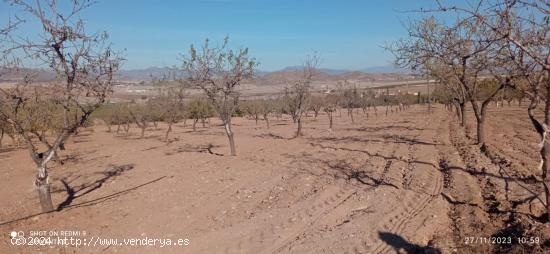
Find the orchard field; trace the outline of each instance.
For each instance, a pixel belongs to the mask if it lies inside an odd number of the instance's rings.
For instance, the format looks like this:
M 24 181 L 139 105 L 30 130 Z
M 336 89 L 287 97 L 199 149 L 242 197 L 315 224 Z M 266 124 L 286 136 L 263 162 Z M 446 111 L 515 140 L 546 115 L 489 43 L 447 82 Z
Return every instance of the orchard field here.
M 488 143 L 498 156 L 509 158 L 509 163 L 504 164 L 480 152 L 453 115 L 441 105 L 433 105 L 429 113 L 427 105 L 415 105 L 403 111 L 375 116 L 372 109 L 365 114 L 357 108 L 354 125 L 346 112 L 335 113 L 333 130 L 329 129 L 328 117 L 322 112 L 315 119 L 312 114 L 304 120 L 304 137 L 294 138 L 294 125 L 288 115 L 272 120 L 270 128 L 250 117 L 236 118 L 234 122 L 240 156 L 231 156 L 220 121 L 212 118 L 206 127 L 175 124 L 169 140 L 164 140 L 166 125 L 150 126 L 142 139 L 139 128 L 130 129 L 129 134 L 110 132 L 100 123 L 82 130 L 66 144 L 68 151 L 59 153 L 64 164 L 51 167 L 53 204 L 62 208 L 60 212 L 41 214 L 32 181 L 32 162 L 24 149 L 3 148 L 0 157 L 3 179 L 11 179 L 1 186 L 3 205 L 0 214 L 3 229 L 24 231 L 57 229 L 85 231 L 88 237 L 115 238 L 181 238 L 190 240 L 189 246 L 143 247 L 124 246 L 54 247 L 15 247 L 6 242 L 0 249 L 27 252 L 38 250 L 55 253 L 96 253 L 102 250 L 120 253 L 146 253 L 160 251 L 170 253 L 377 253 L 426 251 L 450 253 L 476 253 L 488 251 L 517 251 L 542 252 L 548 247 L 549 225 L 532 218 L 543 215 L 544 207 L 536 201 L 522 202 L 530 194 L 513 179 L 525 179 L 536 161 L 529 155 L 536 154 L 537 138 L 532 131 L 519 131 L 530 127 L 520 112 L 526 109 L 514 105 L 491 109 Z M 506 244 L 466 243 L 469 236 L 500 236 L 537 237 L 538 244 Z M 522 184 L 536 191 L 538 186 L 522 180 Z M 510 128 L 501 128 L 505 120 Z

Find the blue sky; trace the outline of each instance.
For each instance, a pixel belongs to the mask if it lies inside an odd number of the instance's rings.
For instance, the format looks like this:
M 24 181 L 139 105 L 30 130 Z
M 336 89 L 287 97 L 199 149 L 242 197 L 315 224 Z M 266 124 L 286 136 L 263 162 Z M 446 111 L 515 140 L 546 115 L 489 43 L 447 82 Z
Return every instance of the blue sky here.
M 299 65 L 304 56 L 314 51 L 319 52 L 323 59 L 322 68 L 359 69 L 367 67 L 389 65 L 393 58 L 379 46 L 407 35 L 401 23 L 416 14 L 401 11 L 433 6 L 434 0 L 355 0 L 332 1 L 324 0 L 214 0 L 149 1 L 141 0 L 98 0 L 98 2 L 81 14 L 91 31 L 106 30 L 115 48 L 125 49 L 126 60 L 123 69 L 145 68 L 152 66 L 160 67 L 178 65 L 178 54 L 187 52 L 190 44 L 201 44 L 206 37 L 219 42 L 229 34 L 231 47 L 248 47 L 251 54 L 259 60 L 261 70 L 276 70 L 288 66 Z M 10 6 L 2 2 L 0 8 L 1 25 L 10 16 L 18 13 L 18 8 Z

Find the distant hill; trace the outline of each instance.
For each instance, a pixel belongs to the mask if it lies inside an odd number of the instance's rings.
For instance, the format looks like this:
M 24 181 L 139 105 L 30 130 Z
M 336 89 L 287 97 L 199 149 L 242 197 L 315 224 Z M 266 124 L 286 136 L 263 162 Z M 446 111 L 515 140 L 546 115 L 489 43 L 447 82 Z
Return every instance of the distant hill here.
M 17 81 L 22 80 L 22 78 L 28 75 L 33 79 L 39 81 L 47 81 L 55 79 L 55 73 L 48 70 L 42 69 L 36 69 L 22 68 L 14 69 L 8 68 L 0 69 L 0 82 L 3 81 L 13 82 Z
M 117 79 L 128 81 L 149 81 L 153 79 L 161 79 L 165 77 L 168 78 L 175 72 L 171 68 L 165 67 L 148 67 L 150 68 L 141 69 L 119 70 L 117 74 Z
M 319 81 L 341 81 L 345 80 L 354 81 L 391 81 L 409 79 L 415 78 L 410 73 L 405 70 L 396 68 L 391 66 L 381 66 L 379 67 L 373 67 L 364 69 L 360 71 L 356 71 L 336 69 L 320 68 L 318 69 L 318 73 L 314 76 L 314 80 Z M 259 85 L 267 85 L 291 83 L 300 79 L 302 74 L 301 75 L 302 66 L 290 66 L 279 71 L 265 72 L 258 76 L 256 79 Z
M 409 70 L 396 67 L 391 65 L 386 65 L 388 66 L 378 66 L 365 68 L 360 70 L 361 72 L 372 73 L 398 73 L 409 74 L 410 72 Z
M 380 66 L 378 67 L 371 67 L 356 71 L 350 70 L 323 68 L 319 68 L 317 75 L 313 78 L 318 81 L 356 80 L 361 81 L 390 80 L 399 80 L 413 78 L 408 71 L 390 66 Z M 151 67 L 142 69 L 119 70 L 115 78 L 122 81 L 138 82 L 143 81 L 147 82 L 155 79 L 172 78 L 175 72 L 173 69 L 166 67 Z M 300 79 L 302 66 L 290 66 L 278 71 L 264 71 L 258 70 L 256 80 L 260 84 L 276 84 L 289 83 Z M 33 73 L 37 81 L 47 81 L 55 79 L 55 74 L 49 70 L 39 69 L 23 69 L 18 72 L 12 72 L 8 70 L 3 70 L 0 81 L 15 81 L 20 79 L 26 74 Z

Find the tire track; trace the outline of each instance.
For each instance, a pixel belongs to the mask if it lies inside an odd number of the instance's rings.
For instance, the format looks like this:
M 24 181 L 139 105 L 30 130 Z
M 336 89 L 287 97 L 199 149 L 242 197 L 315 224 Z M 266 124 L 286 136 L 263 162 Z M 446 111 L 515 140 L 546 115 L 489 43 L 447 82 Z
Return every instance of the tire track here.
M 291 233 L 285 238 L 281 240 L 276 243 L 271 247 L 261 253 L 277 253 L 282 251 L 288 248 L 286 251 L 290 252 L 293 247 L 291 244 L 296 241 L 298 236 L 305 234 L 308 230 L 312 230 L 317 222 L 322 220 L 324 217 L 329 215 L 337 209 L 341 205 L 351 197 L 357 193 L 357 186 L 351 185 L 352 189 L 348 195 L 344 199 L 340 201 L 335 205 L 325 210 L 321 214 L 302 226 Z M 384 152 L 368 157 L 370 158 L 374 157 L 383 158 L 385 162 L 382 172 L 378 177 L 379 181 L 384 182 L 388 180 L 386 178 L 388 173 L 392 167 L 393 161 L 396 160 L 396 153 L 400 145 L 398 142 L 392 142 L 392 145 L 384 146 L 385 150 L 390 152 L 388 153 Z M 345 148 L 343 149 L 334 149 L 337 150 L 346 150 Z
M 305 224 L 301 227 L 290 234 L 285 238 L 280 241 L 273 246 L 260 253 L 268 254 L 269 253 L 279 253 L 296 239 L 300 235 L 313 225 L 323 217 L 327 215 L 345 202 L 350 198 L 357 193 L 357 189 L 349 192 L 344 195 L 345 198 L 341 199 L 338 203 L 326 210 L 318 216 L 310 220 L 309 223 Z
M 275 253 L 283 248 L 292 241 L 306 229 L 332 210 L 340 205 L 356 193 L 355 189 L 333 189 L 321 194 L 327 196 L 313 202 L 308 208 L 292 213 L 289 218 L 276 220 L 280 222 L 273 224 L 269 224 L 259 230 L 253 231 L 246 236 L 240 238 L 235 246 L 231 246 L 226 249 L 224 253 L 242 253 L 245 248 L 248 253 Z M 253 247 L 258 243 L 263 243 L 260 246 Z M 265 246 L 269 246 L 267 249 Z
M 398 221 L 394 227 L 396 230 L 401 231 L 406 226 L 405 222 L 419 214 L 432 200 L 436 198 L 442 187 L 436 185 L 435 190 L 431 190 L 437 194 L 435 194 L 425 198 L 424 202 L 420 202 L 420 205 L 416 212 L 412 212 L 408 210 L 401 214 L 396 215 L 394 219 L 400 219 L 401 222 Z M 385 148 L 391 151 L 389 156 L 386 156 L 383 171 L 380 177 L 380 181 L 387 181 L 386 177 L 391 170 L 396 170 L 397 164 L 392 162 L 396 161 L 401 162 L 402 159 L 396 157 L 398 151 L 402 146 L 402 142 L 393 142 L 392 146 L 385 146 Z M 341 253 L 361 253 L 370 252 L 366 241 L 359 241 L 352 243 L 348 250 L 342 250 Z M 410 164 L 413 160 L 412 155 L 414 152 L 414 142 L 408 142 L 406 152 L 409 157 L 407 160 L 403 160 Z M 433 179 L 439 175 L 434 175 L 434 171 L 430 171 L 428 178 Z M 409 137 L 411 133 L 415 131 L 415 130 L 410 130 L 405 134 L 401 135 L 401 137 Z M 313 231 L 320 235 L 322 228 L 317 228 L 315 231 L 312 227 L 309 231 Z M 412 135 L 414 140 L 416 138 L 423 132 L 417 130 L 419 132 Z M 351 217 L 348 213 L 342 221 L 348 221 Z M 407 170 L 412 167 L 403 167 L 399 171 Z M 413 207 L 415 202 L 408 203 L 408 207 Z M 441 179 L 437 179 L 437 183 L 441 183 Z M 336 228 L 332 227 L 329 231 L 333 231 Z M 407 213 L 411 214 L 405 219 Z M 430 190 L 426 190 L 423 192 L 430 192 Z M 287 251 L 291 251 L 293 249 L 288 249 Z
M 440 175 L 429 172 L 430 179 L 435 179 L 435 186 L 429 190 L 425 190 L 431 192 L 431 193 L 424 195 L 418 194 L 414 194 L 414 199 L 406 203 L 409 205 L 402 209 L 398 209 L 397 211 L 401 210 L 398 215 L 394 215 L 390 221 L 382 226 L 388 232 L 400 235 L 407 225 L 409 221 L 415 217 L 423 211 L 434 199 L 438 197 L 441 192 L 442 188 L 442 180 Z M 384 243 L 380 243 L 374 248 L 373 253 L 388 253 L 392 247 Z M 406 207 L 412 207 L 412 209 L 407 209 Z M 394 223 L 392 222 L 397 219 L 397 222 Z M 417 205 L 410 205 L 413 204 L 419 204 Z M 417 196 L 422 196 L 420 198 Z
M 434 183 L 434 184 L 422 186 L 420 193 L 412 192 L 412 198 L 410 198 L 403 204 L 389 214 L 389 220 L 384 223 L 381 228 L 382 229 L 394 234 L 401 235 L 403 231 L 412 219 L 418 215 L 434 200 L 439 196 L 443 188 L 443 183 L 441 174 L 434 168 L 428 165 L 421 165 L 421 167 L 426 166 L 427 173 L 422 171 L 421 173 L 419 181 L 426 183 Z M 415 170 L 415 172 L 411 171 L 403 175 L 408 177 L 408 182 L 405 182 L 404 187 L 410 186 L 410 184 L 414 179 L 414 173 L 418 171 L 414 161 L 415 157 L 414 155 L 417 150 L 414 143 L 410 142 L 408 145 L 408 165 L 405 170 Z M 376 241 L 378 244 L 371 249 L 365 250 L 369 253 L 386 253 L 390 251 L 392 247 L 381 241 Z M 421 130 L 413 136 L 413 140 L 415 140 L 421 135 L 424 130 Z M 423 129 L 427 127 L 427 121 L 424 121 Z M 353 253 L 360 253 L 355 248 Z

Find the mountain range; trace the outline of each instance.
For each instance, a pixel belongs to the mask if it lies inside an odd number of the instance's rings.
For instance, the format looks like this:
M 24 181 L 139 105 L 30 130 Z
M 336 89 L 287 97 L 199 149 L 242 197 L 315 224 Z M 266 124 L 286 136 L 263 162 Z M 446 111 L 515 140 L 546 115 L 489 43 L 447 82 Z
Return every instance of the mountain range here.
M 382 79 L 386 80 L 390 80 L 411 77 L 410 73 L 406 70 L 390 66 L 379 66 L 375 67 L 371 67 L 358 70 L 335 69 L 325 68 L 319 68 L 315 80 L 378 80 Z M 174 73 L 173 68 L 163 67 L 151 67 L 142 69 L 127 69 L 119 70 L 117 74 L 117 79 L 125 81 L 149 81 L 156 79 L 170 78 Z M 257 71 L 257 78 L 263 82 L 274 83 L 287 82 L 299 78 L 300 74 L 301 66 L 290 66 L 277 71 Z M 23 74 L 31 72 L 35 74 L 35 79 L 41 81 L 52 80 L 55 76 L 53 72 L 43 69 L 24 69 L 16 73 L 3 70 L 0 77 L 0 81 L 12 81 L 20 79 Z

